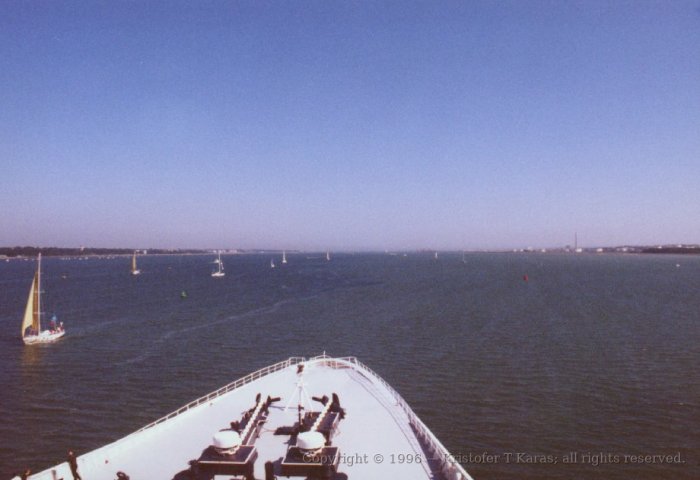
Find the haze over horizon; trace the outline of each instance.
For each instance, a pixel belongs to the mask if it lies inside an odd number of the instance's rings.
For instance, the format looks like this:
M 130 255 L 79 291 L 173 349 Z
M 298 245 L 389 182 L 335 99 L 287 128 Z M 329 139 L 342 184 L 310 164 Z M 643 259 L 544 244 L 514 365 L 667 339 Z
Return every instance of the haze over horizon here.
M 700 6 L 696 0 L 668 2 L 320 2 L 3 2 L 0 6 L 0 244 L 71 247 L 210 248 L 332 250 L 497 249 L 570 246 L 577 231 L 579 247 L 700 243 Z

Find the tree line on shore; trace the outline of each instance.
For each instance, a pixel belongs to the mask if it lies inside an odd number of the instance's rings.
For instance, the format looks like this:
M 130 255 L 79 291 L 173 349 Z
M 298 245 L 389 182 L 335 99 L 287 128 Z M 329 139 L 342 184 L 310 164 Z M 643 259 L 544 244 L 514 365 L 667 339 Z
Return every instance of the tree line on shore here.
M 207 253 L 207 250 L 187 249 L 152 249 L 142 250 L 130 248 L 91 248 L 85 247 L 75 248 L 53 247 L 15 246 L 13 247 L 0 247 L 0 256 L 13 257 L 35 257 L 40 253 L 45 256 L 86 256 L 125 255 L 129 255 L 136 251 L 144 252 L 146 251 L 150 254 L 186 254 Z

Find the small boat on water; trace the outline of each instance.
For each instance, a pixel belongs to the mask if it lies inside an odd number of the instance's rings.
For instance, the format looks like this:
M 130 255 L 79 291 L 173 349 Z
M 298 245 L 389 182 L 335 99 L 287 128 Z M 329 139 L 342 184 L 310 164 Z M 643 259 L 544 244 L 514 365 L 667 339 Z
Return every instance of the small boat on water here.
M 221 254 L 219 250 L 218 254 L 218 258 L 215 262 L 218 266 L 217 270 L 211 273 L 212 278 L 213 277 L 221 277 L 225 276 L 225 274 L 222 260 L 221 259 Z
M 286 253 L 286 251 L 283 251 L 282 262 L 282 264 L 287 264 Z
M 44 343 L 51 343 L 56 341 L 66 334 L 62 324 L 56 325 L 55 315 L 51 321 L 51 328 L 43 331 L 41 329 L 42 306 L 41 301 L 41 253 L 37 257 L 37 268 L 30 289 L 29 296 L 25 311 L 21 328 L 22 339 L 25 345 Z
M 270 266 L 270 268 L 275 268 L 275 266 L 274 259 L 271 259 Z
M 134 251 L 132 258 L 131 270 L 131 274 L 134 275 L 138 275 L 141 273 L 139 269 L 137 268 L 136 257 L 136 251 Z
M 313 480 L 388 480 L 392 479 L 429 480 L 473 480 L 465 470 L 413 411 L 399 393 L 377 374 L 353 357 L 333 358 L 325 355 L 309 358 L 295 357 L 260 369 L 194 401 L 115 442 L 79 456 L 76 463 L 80 477 L 93 480 L 111 480 L 115 478 L 204 480 L 221 479 L 271 480 L 286 478 Z M 31 479 L 52 480 L 59 478 L 72 478 L 68 463 L 64 462 L 31 476 Z
M 330 261 L 331 260 L 330 253 L 328 250 L 326 253 L 326 261 Z

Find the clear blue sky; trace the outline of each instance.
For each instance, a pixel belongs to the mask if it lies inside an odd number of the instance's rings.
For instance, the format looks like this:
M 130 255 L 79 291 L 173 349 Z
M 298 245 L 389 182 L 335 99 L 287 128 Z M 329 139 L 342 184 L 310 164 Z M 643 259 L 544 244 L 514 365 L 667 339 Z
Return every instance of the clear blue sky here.
M 79 2 L 6 0 L 0 3 L 0 245 L 139 247 L 362 249 L 550 247 L 573 243 L 574 231 L 584 246 L 648 243 L 700 242 L 700 1 L 650 1 L 377 2 L 363 1 Z

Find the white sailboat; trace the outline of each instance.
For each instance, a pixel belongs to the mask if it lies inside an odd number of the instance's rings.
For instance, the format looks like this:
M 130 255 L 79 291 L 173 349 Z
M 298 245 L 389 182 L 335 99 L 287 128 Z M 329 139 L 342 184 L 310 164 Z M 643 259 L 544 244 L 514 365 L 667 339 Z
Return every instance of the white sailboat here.
M 221 255 L 219 250 L 218 254 L 218 258 L 216 262 L 218 265 L 218 269 L 211 274 L 212 277 L 221 277 L 225 276 L 225 274 L 222 260 L 221 259 Z
M 270 266 L 270 268 L 275 268 L 275 266 L 274 259 L 271 259 Z
M 288 263 L 287 262 L 286 255 L 286 251 L 283 251 L 282 262 L 284 264 Z
M 141 273 L 139 269 L 137 268 L 136 259 L 136 252 L 135 250 L 132 257 L 131 274 L 134 275 L 138 275 Z
M 328 250 L 326 253 L 326 261 L 330 261 L 331 257 L 330 259 L 330 253 Z
M 57 329 L 41 331 L 41 253 L 37 258 L 37 270 L 35 274 L 30 289 L 29 296 L 21 328 L 22 339 L 25 345 L 40 343 L 50 343 L 56 341 L 65 334 L 62 324 Z

